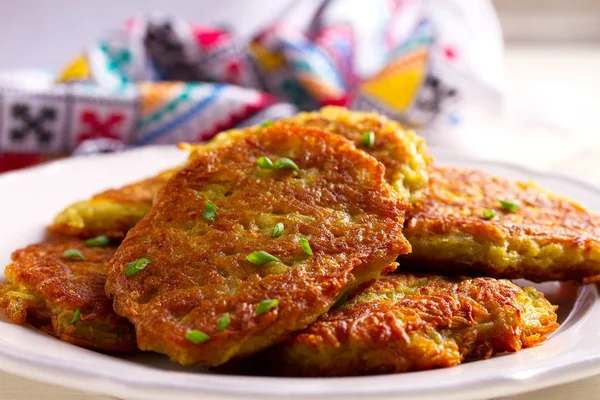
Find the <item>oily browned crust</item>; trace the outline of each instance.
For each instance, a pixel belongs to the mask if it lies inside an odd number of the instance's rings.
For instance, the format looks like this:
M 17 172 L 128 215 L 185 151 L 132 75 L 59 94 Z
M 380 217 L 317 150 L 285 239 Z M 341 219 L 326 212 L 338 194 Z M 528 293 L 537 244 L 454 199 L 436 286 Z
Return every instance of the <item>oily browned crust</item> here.
M 436 166 L 432 173 L 430 193 L 421 210 L 416 211 L 407 222 L 404 232 L 413 249 L 412 254 L 399 260 L 404 267 L 412 264 L 420 270 L 483 275 L 501 278 L 524 278 L 534 281 L 593 279 L 600 275 L 600 218 L 586 210 L 577 203 L 549 192 L 530 182 L 521 182 L 494 176 L 475 170 Z M 521 204 L 516 212 L 507 212 L 500 207 L 499 200 L 508 200 Z M 485 220 L 482 213 L 486 210 L 496 210 L 496 218 Z
M 429 186 L 429 176 L 432 159 L 429 154 L 423 138 L 412 131 L 404 129 L 398 122 L 389 119 L 381 114 L 352 111 L 342 107 L 334 106 L 327 106 L 317 111 L 300 113 L 288 118 L 282 119 L 275 124 L 281 124 L 318 129 L 344 137 L 354 143 L 358 149 L 362 150 L 373 156 L 385 166 L 385 179 L 402 197 L 411 202 L 414 207 L 418 207 L 425 197 Z M 263 128 L 257 127 L 244 130 L 236 129 L 223 132 L 216 136 L 208 145 L 218 146 L 231 140 Z M 373 131 L 375 139 L 372 147 L 366 146 L 362 143 L 364 134 Z M 198 148 L 205 146 L 201 144 Z
M 162 172 L 156 176 L 133 183 L 117 189 L 112 189 L 96 194 L 89 199 L 72 204 L 60 212 L 54 219 L 52 224 L 47 228 L 50 232 L 82 238 L 86 238 L 104 235 L 117 239 L 122 239 L 129 230 L 150 210 L 154 197 L 160 188 L 175 171 L 170 170 Z
M 330 133 L 338 134 L 348 139 L 383 163 L 386 168 L 385 177 L 395 190 L 416 206 L 424 199 L 428 186 L 430 165 L 432 161 L 423 139 L 410 130 L 406 130 L 398 123 L 378 114 L 350 111 L 341 107 L 328 106 L 314 112 L 299 113 L 295 116 L 282 120 L 285 124 L 323 129 Z M 95 195 L 89 199 L 69 205 L 57 215 L 48 230 L 55 233 L 83 238 L 105 235 L 113 238 L 122 239 L 129 230 L 150 210 L 155 194 L 176 170 L 169 170 L 151 178 L 145 179 L 117 189 L 111 189 Z M 230 130 L 218 135 L 209 143 L 195 146 L 196 151 L 203 152 L 228 143 L 261 128 L 255 127 L 245 130 Z M 366 131 L 374 131 L 375 141 L 373 147 L 365 147 L 362 143 L 362 137 Z
M 356 144 L 357 148 L 365 151 L 384 164 L 386 181 L 414 205 L 425 199 L 429 181 L 429 172 L 432 161 L 423 139 L 411 130 L 406 130 L 398 123 L 380 114 L 351 111 L 343 107 L 329 106 L 317 111 L 300 113 L 292 117 L 281 120 L 282 123 L 326 130 L 327 132 L 341 135 Z M 362 143 L 363 135 L 370 130 L 376 135 L 373 147 L 367 147 Z
M 106 265 L 115 252 L 115 247 L 86 247 L 79 239 L 35 244 L 13 252 L 12 263 L 6 267 L 5 274 L 8 282 L 0 288 L 0 306 L 5 312 L 9 319 L 18 324 L 29 323 L 64 341 L 87 348 L 108 351 L 131 351 L 137 349 L 133 326 L 125 319 L 120 317 L 113 312 L 111 300 L 106 296 L 104 289 L 106 278 Z M 71 248 L 79 250 L 86 260 L 69 260 L 64 257 L 64 251 Z M 77 309 L 80 309 L 80 321 L 73 325 L 70 324 Z
M 319 131 L 278 125 L 246 135 L 223 146 L 198 154 L 164 186 L 149 214 L 130 231 L 110 264 L 106 290 L 114 299 L 115 311 L 135 324 L 139 348 L 167 354 L 175 361 L 187 365 L 219 365 L 231 358 L 254 353 L 283 339 L 293 332 L 304 328 L 327 310 L 343 292 L 386 271 L 397 255 L 407 253 L 411 249 L 401 234 L 404 211 L 408 207 L 385 182 L 383 166 L 345 139 Z M 259 169 L 256 159 L 265 155 L 274 160 L 285 156 L 295 161 L 301 171 Z M 246 260 L 247 254 L 263 250 L 282 260 L 258 267 Z M 127 263 L 146 257 L 151 262 L 144 270 L 130 277 L 123 275 Z M 255 315 L 255 306 L 266 299 L 279 299 L 279 306 L 263 314 Z M 200 330 L 211 337 L 197 346 L 184 337 L 189 330 Z M 206 200 L 216 204 L 217 216 L 211 223 L 203 218 Z M 226 312 L 230 313 L 231 324 L 224 332 L 217 332 L 217 321 Z M 303 253 L 298 237 L 308 238 L 314 256 Z M 282 237 L 271 238 L 271 229 L 281 221 L 285 227 Z
M 338 376 L 395 373 L 454 366 L 466 360 L 484 359 L 501 352 L 513 352 L 536 345 L 545 340 L 545 335 L 557 329 L 555 308 L 543 296 L 532 288 L 523 289 L 506 280 L 497 280 L 490 278 L 448 278 L 430 275 L 401 275 L 391 274 L 381 278 L 371 286 L 359 292 L 340 308 L 331 311 L 292 339 L 268 351 L 259 364 L 270 367 L 270 373 L 295 376 Z

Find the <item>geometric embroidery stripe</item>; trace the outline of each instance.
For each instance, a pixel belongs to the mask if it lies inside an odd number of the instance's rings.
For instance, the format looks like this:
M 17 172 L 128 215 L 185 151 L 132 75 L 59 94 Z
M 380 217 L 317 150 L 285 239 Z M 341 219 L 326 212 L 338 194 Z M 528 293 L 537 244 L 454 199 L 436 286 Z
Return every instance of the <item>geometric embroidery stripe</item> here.
M 228 84 L 216 84 L 212 92 L 200 102 L 181 115 L 164 125 L 150 132 L 138 141 L 137 145 L 145 145 L 150 143 L 173 130 L 177 126 L 185 122 L 193 117 L 203 109 L 209 105 Z
M 328 78 L 329 82 L 340 88 L 345 88 L 345 84 L 337 72 L 337 68 L 332 61 L 330 57 L 320 51 L 317 46 L 311 43 L 295 43 L 288 41 L 283 41 L 282 48 L 284 52 L 290 52 L 286 55 L 291 58 L 288 62 L 292 65 L 292 69 L 299 73 L 303 72 L 311 76 L 315 76 L 319 79 Z M 314 69 L 306 58 L 313 62 L 322 62 L 320 69 L 321 77 L 319 78 Z M 310 60 L 312 58 L 317 60 Z
M 190 92 L 192 87 L 196 87 L 199 85 L 192 84 L 188 84 L 183 92 L 160 109 L 147 117 L 142 119 L 139 123 L 139 128 L 142 129 L 147 125 L 155 121 L 160 119 L 163 115 L 172 110 L 175 110 L 178 104 L 189 97 Z
M 64 130 L 65 134 L 63 137 L 62 148 L 63 152 L 70 152 L 74 150 L 75 143 L 71 144 L 74 137 L 73 126 L 72 120 L 74 119 L 74 108 L 75 98 L 74 93 L 75 84 L 67 84 L 66 89 L 67 89 L 64 97 L 65 105 L 65 123 Z

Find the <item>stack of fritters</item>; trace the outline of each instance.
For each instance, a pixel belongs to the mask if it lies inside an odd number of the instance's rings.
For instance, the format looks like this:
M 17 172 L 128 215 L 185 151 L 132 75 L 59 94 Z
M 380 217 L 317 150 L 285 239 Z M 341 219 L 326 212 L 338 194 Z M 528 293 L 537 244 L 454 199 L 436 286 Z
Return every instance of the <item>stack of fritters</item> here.
M 181 364 L 219 365 L 234 357 L 254 353 L 284 339 L 294 332 L 303 329 L 328 310 L 343 293 L 388 271 L 398 254 L 405 254 L 411 249 L 401 233 L 407 204 L 384 182 L 384 166 L 342 138 L 314 130 L 275 125 L 262 131 L 252 133 L 231 144 L 195 157 L 162 188 L 152 209 L 128 234 L 109 266 L 107 293 L 113 297 L 115 311 L 135 324 L 139 348 L 167 354 Z M 149 265 L 134 275 L 127 275 L 127 266 L 141 259 L 149 260 Z M 202 344 L 185 336 L 190 332 L 197 332 Z M 225 328 L 218 323 L 223 317 L 228 321 Z
M 272 124 L 221 133 L 206 145 L 193 146 L 186 165 L 119 189 L 108 191 L 68 207 L 57 216 L 49 231 L 84 238 L 100 235 L 124 240 L 117 250 L 86 247 L 83 242 L 71 241 L 35 245 L 14 254 L 0 300 L 9 317 L 17 323 L 30 322 L 63 339 L 87 347 L 106 350 L 131 350 L 134 327 L 139 349 L 159 352 L 184 365 L 218 366 L 229 360 L 261 353 L 246 360 L 273 368 L 263 373 L 310 376 L 326 376 L 400 372 L 444 367 L 536 345 L 557 328 L 555 308 L 538 291 L 495 278 L 526 278 L 538 281 L 592 278 L 600 273 L 598 246 L 600 220 L 574 203 L 529 184 L 490 176 L 475 170 L 433 167 L 422 139 L 382 116 L 329 107 L 318 112 L 304 113 Z M 78 250 L 84 260 L 66 257 L 71 249 Z M 65 277 L 49 284 L 57 270 Z M 481 277 L 459 277 L 457 272 Z M 429 272 L 447 273 L 447 278 Z

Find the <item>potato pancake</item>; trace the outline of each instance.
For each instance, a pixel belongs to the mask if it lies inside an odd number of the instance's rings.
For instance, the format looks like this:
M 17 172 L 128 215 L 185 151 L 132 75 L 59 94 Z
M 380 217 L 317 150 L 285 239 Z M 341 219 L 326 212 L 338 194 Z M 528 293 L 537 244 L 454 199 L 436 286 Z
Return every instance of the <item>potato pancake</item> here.
M 445 167 L 434 167 L 429 195 L 422 208 L 411 216 L 406 225 L 404 233 L 414 249 L 411 255 L 400 260 L 403 266 L 413 263 L 420 271 L 428 270 L 442 272 L 473 274 L 502 278 L 525 278 L 533 281 L 570 280 L 592 279 L 600 275 L 600 217 L 590 213 L 577 203 L 549 192 L 530 182 L 522 182 L 494 176 L 475 170 Z
M 389 274 L 352 296 L 346 303 L 334 309 L 287 342 L 267 351 L 259 365 L 269 365 L 273 374 L 295 376 L 339 376 L 396 373 L 454 366 L 466 360 L 486 359 L 497 353 L 512 352 L 541 343 L 545 340 L 545 335 L 557 329 L 555 308 L 534 288 L 521 288 L 507 280 L 498 280 L 491 278 L 448 278 L 432 275 Z
M 275 124 L 195 155 L 161 190 L 151 211 L 130 231 L 109 265 L 107 293 L 113 297 L 115 311 L 135 324 L 139 348 L 166 354 L 174 361 L 187 365 L 219 365 L 232 358 L 255 353 L 306 327 L 329 309 L 343 293 L 388 271 L 397 255 L 407 253 L 411 248 L 402 235 L 404 212 L 410 206 L 385 182 L 383 165 L 344 138 L 321 131 Z
M 129 230 L 150 210 L 155 194 L 175 171 L 171 170 L 117 189 L 112 189 L 96 194 L 89 199 L 71 204 L 57 215 L 51 225 L 47 228 L 50 232 L 83 238 L 87 238 L 104 235 L 121 240 Z
M 384 164 L 386 180 L 400 193 L 413 204 L 423 200 L 428 189 L 429 171 L 432 160 L 428 153 L 424 140 L 411 130 L 405 130 L 399 123 L 379 114 L 351 111 L 343 107 L 329 106 L 314 112 L 304 112 L 292 117 L 281 120 L 282 123 L 324 130 L 344 137 L 356 144 L 357 148 L 365 151 Z
M 62 340 L 79 346 L 97 350 L 110 351 L 132 351 L 137 349 L 133 326 L 125 319 L 115 314 L 112 308 L 112 301 L 105 295 L 106 265 L 115 252 L 116 247 L 87 247 L 79 239 L 35 244 L 13 252 L 12 263 L 6 267 L 5 274 L 8 282 L 0 287 L 0 308 L 4 308 L 9 319 L 18 324 L 29 323 Z
M 302 113 L 281 121 L 286 124 L 322 129 L 342 136 L 348 139 L 383 163 L 386 167 L 385 176 L 389 184 L 403 196 L 414 204 L 423 200 L 428 184 L 431 159 L 422 138 L 411 131 L 405 130 L 398 123 L 378 114 L 350 111 L 341 107 L 328 106 L 319 111 Z M 151 178 L 142 180 L 118 189 L 112 189 L 95 195 L 90 199 L 72 204 L 59 213 L 48 228 L 51 232 L 84 238 L 105 235 L 115 238 L 121 238 L 150 210 L 155 194 L 176 170 L 170 170 Z M 218 135 L 210 142 L 192 147 L 198 152 L 207 151 L 215 147 L 226 145 L 230 142 L 261 128 L 257 126 L 246 130 L 237 129 L 224 132 Z

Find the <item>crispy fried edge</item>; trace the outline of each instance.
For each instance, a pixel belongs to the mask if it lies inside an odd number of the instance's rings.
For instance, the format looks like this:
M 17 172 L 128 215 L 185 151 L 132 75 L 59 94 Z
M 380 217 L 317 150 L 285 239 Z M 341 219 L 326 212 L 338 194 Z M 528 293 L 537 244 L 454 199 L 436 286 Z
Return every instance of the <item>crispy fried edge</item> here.
M 476 293 L 481 289 L 477 283 L 485 283 L 489 288 L 478 297 L 492 296 L 500 312 L 495 316 L 494 329 L 490 330 L 486 321 L 462 320 L 445 308 L 438 310 L 435 302 L 427 305 L 425 301 L 431 295 L 447 303 L 447 307 L 456 307 L 452 295 L 436 286 L 436 280 L 446 280 L 439 276 L 424 276 L 429 281 L 417 283 L 407 295 L 401 297 L 402 307 L 395 304 L 381 287 L 387 286 L 388 280 L 399 279 L 399 275 L 392 274 L 381 278 L 377 283 L 360 291 L 344 305 L 326 315 L 287 342 L 271 349 L 259 356 L 259 362 L 268 374 L 291 376 L 347 376 L 354 375 L 395 373 L 455 366 L 466 360 L 486 359 L 500 352 L 515 352 L 523 348 L 535 346 L 546 340 L 545 336 L 558 328 L 556 306 L 552 306 L 541 293 L 532 288 L 521 288 L 508 281 L 489 278 L 451 278 L 463 283 L 473 283 L 469 289 Z M 409 328 L 418 321 L 412 319 L 406 311 L 429 313 L 433 320 L 414 331 Z M 482 299 L 466 296 L 463 312 L 473 317 Z M 436 322 L 449 327 L 461 322 L 467 330 L 453 328 L 440 329 L 430 326 Z M 432 294 L 428 296 L 417 293 L 419 287 L 434 285 Z M 234 367 L 247 370 L 253 360 Z M 408 285 L 398 285 L 392 290 L 407 289 Z M 484 307 L 479 316 L 484 317 L 489 310 Z M 408 319 L 404 322 L 397 316 L 396 312 Z M 415 275 L 404 275 L 409 281 Z M 445 333 L 453 329 L 455 335 Z M 362 296 L 361 302 L 355 301 Z
M 331 135 L 320 130 L 303 128 L 295 128 L 280 124 L 275 124 L 271 129 L 292 129 L 301 130 L 332 138 L 336 138 L 335 140 L 359 154 L 364 154 L 365 159 L 373 160 L 381 171 L 382 177 L 381 184 L 389 188 L 389 194 L 400 199 L 390 186 L 386 182 L 383 178 L 383 165 L 372 157 L 357 149 L 353 143 L 338 135 Z M 200 155 L 208 152 L 208 149 L 214 149 L 234 143 L 238 140 L 248 138 L 248 132 L 240 131 L 236 131 L 233 135 L 221 136 L 221 139 L 214 142 L 209 146 L 192 146 L 191 149 L 199 149 L 198 153 L 192 153 L 187 163 L 193 163 Z M 119 298 L 119 294 L 113 287 L 114 283 L 111 283 L 111 276 L 119 277 L 119 272 L 110 271 L 107 286 L 107 293 L 113 296 L 115 301 L 114 306 L 118 314 L 128 317 L 135 325 L 138 321 L 133 317 L 139 314 L 139 310 L 132 313 L 127 311 L 127 306 L 130 302 L 129 300 L 121 301 Z M 158 345 L 149 347 L 140 337 L 140 333 L 139 326 L 136 326 L 138 330 L 138 342 L 141 348 L 170 354 L 172 360 L 181 363 L 185 365 L 198 364 L 198 361 L 190 361 L 182 351 L 173 351 L 167 346 Z M 239 353 L 244 354 L 251 354 L 259 351 L 255 349 L 248 350 L 254 345 L 256 341 L 249 340 L 244 342 L 243 346 L 239 348 Z M 190 344 L 179 337 L 173 342 L 178 342 L 180 347 L 186 347 L 191 348 Z M 385 262 L 386 267 L 380 270 L 385 271 L 389 270 L 389 262 Z M 162 189 L 157 198 L 160 199 L 166 190 Z M 258 134 L 256 128 L 252 128 L 251 134 Z M 409 247 L 408 242 L 405 242 L 404 246 Z M 408 203 L 405 203 L 405 208 L 409 207 Z M 371 275 L 366 278 L 371 280 Z M 226 360 L 220 360 L 220 364 Z
M 28 268 L 25 266 L 19 267 L 18 263 L 26 262 L 17 259 L 23 254 L 27 256 L 29 251 L 44 251 L 53 252 L 52 246 L 48 250 L 44 250 L 40 247 L 49 247 L 54 243 L 45 242 L 31 245 L 15 251 L 12 256 L 14 262 L 5 268 L 14 268 L 14 273 L 6 276 L 6 282 L 0 284 L 0 308 L 4 309 L 5 314 L 14 324 L 23 325 L 28 323 L 44 332 L 61 340 L 78 346 L 95 350 L 115 352 L 129 352 L 137 350 L 133 327 L 127 323 L 117 324 L 118 331 L 113 333 L 120 338 L 116 341 L 99 340 L 94 335 L 94 329 L 102 326 L 94 322 L 95 314 L 81 317 L 83 322 L 87 319 L 89 323 L 70 324 L 76 311 L 61 308 L 48 299 L 44 299 L 37 294 L 27 285 L 12 281 L 11 277 L 16 279 L 20 272 Z M 80 241 L 72 240 L 68 241 L 56 241 L 56 246 L 63 247 L 66 243 L 71 248 L 78 248 L 84 255 L 97 249 L 92 248 L 85 248 Z M 49 255 L 39 255 L 40 259 Z M 61 297 L 66 294 L 55 293 Z M 35 286 L 44 285 L 43 281 Z M 125 335 L 130 338 L 122 339 Z M 103 290 L 100 295 L 105 296 Z M 52 256 L 59 257 L 58 253 Z M 115 318 L 120 318 L 115 314 Z
M 398 258 L 403 266 L 418 271 L 447 272 L 489 276 L 497 278 L 514 279 L 524 278 L 535 282 L 576 280 L 586 282 L 600 279 L 600 239 L 578 237 L 566 238 L 562 236 L 555 238 L 544 235 L 527 234 L 521 225 L 517 224 L 510 227 L 500 226 L 493 221 L 487 221 L 481 218 L 462 218 L 451 215 L 428 214 L 429 204 L 420 210 L 416 210 L 407 219 L 404 232 L 413 249 L 412 253 Z M 533 189 L 581 213 L 587 212 L 579 203 L 545 190 L 532 182 L 520 182 L 523 187 Z M 446 171 L 458 170 L 463 172 L 489 175 L 477 170 L 436 166 L 434 172 L 444 175 Z M 490 176 L 492 179 L 512 180 Z M 433 179 L 431 184 L 436 185 L 437 181 Z M 538 255 L 529 255 L 533 250 Z

